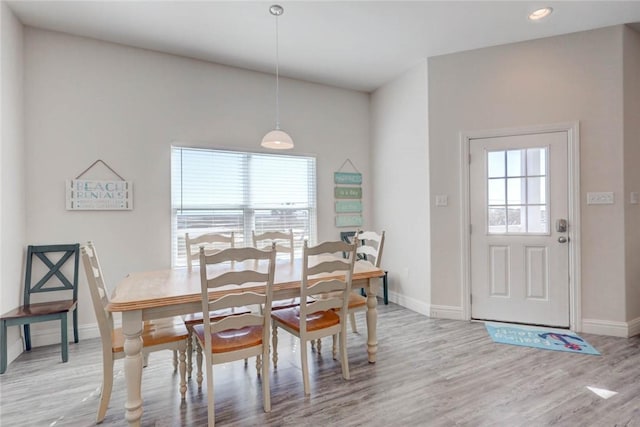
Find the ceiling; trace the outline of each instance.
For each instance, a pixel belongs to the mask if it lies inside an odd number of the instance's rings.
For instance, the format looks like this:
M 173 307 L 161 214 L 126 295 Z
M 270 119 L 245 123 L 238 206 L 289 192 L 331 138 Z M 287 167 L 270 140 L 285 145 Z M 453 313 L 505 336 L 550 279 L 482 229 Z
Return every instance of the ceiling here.
M 428 57 L 484 47 L 533 39 L 626 23 L 640 23 L 640 1 L 355 1 L 280 1 L 286 12 L 279 18 L 279 42 L 280 72 L 283 76 L 367 92 L 374 90 Z M 269 6 L 276 1 L 126 1 L 6 1 L 23 24 L 143 48 L 269 73 L 275 73 L 275 18 L 269 12 Z M 555 11 L 542 22 L 531 22 L 526 18 L 529 12 L 540 6 L 551 6 Z M 640 24 L 633 26 L 640 31 Z

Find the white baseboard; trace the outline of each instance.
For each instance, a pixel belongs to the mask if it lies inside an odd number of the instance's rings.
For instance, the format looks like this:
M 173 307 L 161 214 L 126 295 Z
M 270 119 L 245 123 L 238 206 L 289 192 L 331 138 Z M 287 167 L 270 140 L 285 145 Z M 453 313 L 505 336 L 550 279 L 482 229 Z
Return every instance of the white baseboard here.
M 628 337 L 632 337 L 638 335 L 640 335 L 640 317 L 637 318 L 632 320 L 633 321 L 628 322 Z
M 51 324 L 58 326 L 45 329 L 39 329 L 31 328 L 31 340 L 32 348 L 56 344 L 60 344 L 60 335 L 59 322 L 51 322 Z M 20 356 L 25 350 L 25 346 L 23 334 L 23 326 L 19 325 L 20 334 L 16 340 L 7 343 L 7 363 L 8 365 Z M 97 324 L 79 325 L 78 332 L 80 340 L 100 337 L 99 330 Z M 70 325 L 68 331 L 69 342 L 73 343 L 73 326 Z
M 44 329 L 31 329 L 31 339 L 32 347 L 37 347 L 56 344 L 60 344 L 60 335 L 59 322 L 52 322 L 51 325 L 55 325 L 55 327 Z M 79 325 L 78 330 L 79 340 L 85 339 L 98 338 L 101 336 L 100 335 L 97 323 L 93 324 Z M 73 327 L 71 324 L 68 329 L 68 336 L 69 342 L 73 342 Z M 22 341 L 22 337 L 19 344 L 24 348 Z
M 389 301 L 393 302 L 404 307 L 416 312 L 424 315 L 429 317 L 429 305 L 422 301 L 392 292 L 389 292 Z
M 626 338 L 630 336 L 630 324 L 634 322 L 637 323 L 636 328 L 637 330 L 640 326 L 640 320 L 637 319 L 631 322 L 618 322 L 605 320 L 591 319 L 582 319 L 582 330 L 581 332 L 599 335 L 613 336 Z
M 7 342 L 7 366 L 18 357 L 24 350 L 23 340 L 21 336 L 12 342 Z
M 465 320 L 463 314 L 462 307 L 453 306 L 435 305 L 431 305 L 429 317 L 442 319 L 461 320 Z
M 44 345 L 60 344 L 60 328 L 51 327 L 53 328 L 41 329 L 37 331 L 31 330 L 31 347 L 40 347 Z M 100 338 L 100 331 L 97 322 L 93 324 L 85 325 L 78 325 L 78 339 Z M 69 338 L 69 342 L 73 342 L 73 326 L 70 326 L 67 330 L 67 337 Z M 55 325 L 55 323 L 51 323 L 51 325 Z

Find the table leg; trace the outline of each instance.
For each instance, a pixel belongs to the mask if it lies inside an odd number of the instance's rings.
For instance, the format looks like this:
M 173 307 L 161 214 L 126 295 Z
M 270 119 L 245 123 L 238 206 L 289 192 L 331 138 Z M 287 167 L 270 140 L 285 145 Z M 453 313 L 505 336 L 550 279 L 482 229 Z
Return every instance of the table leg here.
M 366 295 L 367 293 L 367 306 L 366 317 L 368 336 L 367 343 L 368 359 L 369 363 L 376 363 L 377 345 L 377 320 L 378 314 L 377 310 L 376 285 L 371 283 L 373 279 L 377 282 L 378 278 L 376 278 L 367 280 Z
M 127 389 L 127 399 L 125 403 L 125 417 L 130 426 L 140 426 L 143 410 L 142 405 L 141 386 L 143 362 L 142 349 L 142 340 L 141 336 L 143 323 L 141 311 L 127 311 L 122 313 L 123 333 L 125 338 L 124 347 L 124 351 L 126 356 L 124 362 L 124 371 Z

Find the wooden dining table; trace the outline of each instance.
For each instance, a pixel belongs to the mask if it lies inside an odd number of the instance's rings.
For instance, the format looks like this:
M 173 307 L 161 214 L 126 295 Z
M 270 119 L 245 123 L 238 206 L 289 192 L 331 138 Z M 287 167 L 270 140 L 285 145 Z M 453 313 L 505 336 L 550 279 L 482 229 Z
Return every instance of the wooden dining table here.
M 122 316 L 122 328 L 125 339 L 124 346 L 124 372 L 127 390 L 127 398 L 125 404 L 125 417 L 130 426 L 140 426 L 143 409 L 141 389 L 143 361 L 141 336 L 143 321 L 198 312 L 202 312 L 200 272 L 197 267 L 191 270 L 184 268 L 132 273 L 127 276 L 116 286 L 107 309 L 111 312 L 120 312 Z M 377 343 L 376 327 L 377 323 L 377 280 L 384 275 L 384 271 L 365 261 L 356 261 L 352 281 L 352 289 L 365 288 L 367 296 L 367 309 L 366 313 L 368 362 L 376 363 Z M 274 300 L 299 297 L 302 272 L 302 259 L 295 259 L 293 263 L 288 260 L 277 260 L 273 290 Z M 236 287 L 210 292 L 214 296 L 222 296 L 226 293 L 239 291 Z M 227 264 L 226 270 L 235 267 Z M 242 290 L 250 291 L 252 287 L 247 287 Z

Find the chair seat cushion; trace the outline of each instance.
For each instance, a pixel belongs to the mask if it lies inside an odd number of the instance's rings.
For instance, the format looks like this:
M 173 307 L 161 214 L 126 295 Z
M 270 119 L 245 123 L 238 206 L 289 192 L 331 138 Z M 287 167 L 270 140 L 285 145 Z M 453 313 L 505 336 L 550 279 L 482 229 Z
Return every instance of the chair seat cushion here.
M 308 315 L 306 321 L 307 331 L 313 331 L 323 329 L 340 323 L 340 318 L 334 311 L 325 311 L 323 312 L 318 312 Z M 295 330 L 300 331 L 300 311 L 299 307 L 290 308 L 272 311 L 271 318 Z
M 212 353 L 223 353 L 230 352 L 252 347 L 258 346 L 262 344 L 263 328 L 260 324 L 259 326 L 249 326 L 238 329 L 226 330 L 211 334 L 212 349 Z M 205 338 L 204 331 L 204 325 L 193 325 L 193 332 L 197 337 L 200 342 L 204 349 Z
M 151 321 L 145 321 L 143 327 L 142 335 L 143 347 L 149 347 L 179 341 L 188 338 L 188 331 L 181 318 L 177 316 L 171 318 L 159 319 Z M 113 330 L 112 341 L 112 352 L 115 353 L 123 352 L 124 340 L 124 336 L 121 328 L 117 328 Z
M 1 316 L 2 319 L 12 319 L 61 313 L 67 312 L 75 308 L 78 302 L 71 300 L 61 300 L 63 301 L 58 301 L 35 303 L 25 306 L 20 306 L 8 312 Z
M 210 320 L 212 321 L 216 321 L 228 316 L 233 315 L 237 315 L 242 314 L 251 313 L 250 309 L 246 307 L 237 307 L 233 309 L 228 308 L 209 312 Z M 188 314 L 184 317 L 184 323 L 189 327 L 203 322 L 203 316 L 202 311 L 198 313 L 194 313 Z

